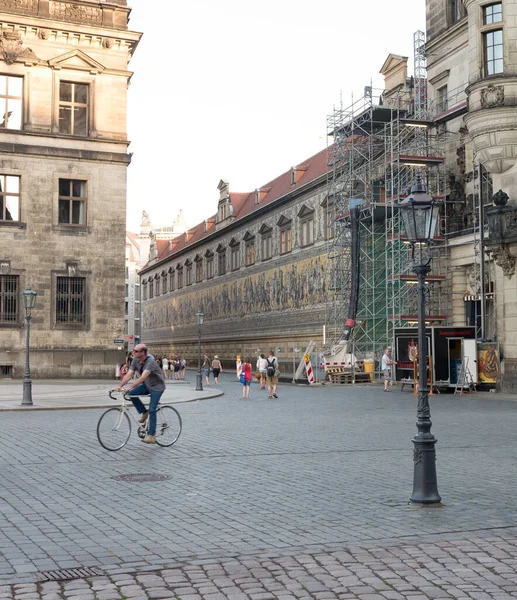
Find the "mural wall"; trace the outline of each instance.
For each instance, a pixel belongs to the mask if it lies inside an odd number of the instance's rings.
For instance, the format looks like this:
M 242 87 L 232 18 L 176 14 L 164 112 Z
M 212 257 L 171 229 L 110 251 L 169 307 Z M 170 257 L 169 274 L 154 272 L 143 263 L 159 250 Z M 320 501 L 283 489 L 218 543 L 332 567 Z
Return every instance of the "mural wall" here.
M 143 329 L 147 331 L 167 327 L 171 327 L 195 322 L 195 314 L 201 308 L 205 315 L 205 320 L 211 321 L 223 318 L 240 318 L 246 315 L 262 313 L 275 310 L 298 309 L 325 303 L 327 258 L 326 254 L 235 279 L 221 284 L 189 291 L 183 290 L 145 304 L 143 310 Z

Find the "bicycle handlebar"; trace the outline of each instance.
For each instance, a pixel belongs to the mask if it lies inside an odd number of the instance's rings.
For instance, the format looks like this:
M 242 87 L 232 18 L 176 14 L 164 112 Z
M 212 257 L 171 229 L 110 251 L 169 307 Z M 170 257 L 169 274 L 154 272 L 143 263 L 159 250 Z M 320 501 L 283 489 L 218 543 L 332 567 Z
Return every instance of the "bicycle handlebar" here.
M 118 392 L 114 390 L 110 390 L 108 391 L 109 397 L 113 400 L 117 400 L 117 397 L 114 396 L 114 394 L 122 394 L 124 398 L 124 400 L 130 402 L 131 400 L 129 394 L 129 392 L 121 392 L 123 391 Z

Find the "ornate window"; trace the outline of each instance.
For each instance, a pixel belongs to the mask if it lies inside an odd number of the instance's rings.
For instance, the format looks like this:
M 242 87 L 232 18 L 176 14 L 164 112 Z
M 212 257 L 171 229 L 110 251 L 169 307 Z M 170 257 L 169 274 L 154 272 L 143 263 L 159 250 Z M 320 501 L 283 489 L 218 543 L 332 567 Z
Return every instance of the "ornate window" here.
M 307 208 L 308 207 L 303 207 L 299 214 L 300 232 L 300 246 L 305 247 L 314 244 L 314 211 Z
M 171 268 L 173 267 L 169 268 L 169 292 L 173 292 L 175 288 L 175 272 L 173 268 Z
M 64 134 L 86 137 L 88 132 L 89 89 L 87 84 L 83 84 L 61 81 L 59 88 L 59 133 Z
M 217 249 L 218 257 L 218 275 L 220 276 L 226 274 L 227 267 L 226 262 L 226 248 L 220 245 L 219 245 Z
M 151 278 L 148 279 L 148 283 L 149 299 L 155 298 L 154 297 L 154 280 Z
M 205 254 L 206 266 L 206 273 L 207 279 L 210 279 L 214 277 L 214 256 L 213 252 L 209 251 L 208 250 Z
M 18 322 L 19 302 L 19 276 L 15 275 L 0 275 L 0 325 L 12 324 Z
M 0 222 L 18 222 L 20 219 L 20 177 L 16 176 L 0 175 Z
M 166 271 L 165 270 L 161 272 L 162 288 L 162 294 L 166 294 L 168 290 L 168 286 L 167 288 L 168 282 L 168 275 Z
M 179 265 L 178 264 L 177 271 L 177 287 L 178 289 L 182 289 L 183 287 L 183 267 Z
M 196 283 L 198 283 L 202 282 L 203 278 L 203 261 L 202 256 L 198 255 L 195 258 L 195 277 Z
M 4 75 L 0 75 L 0 129 L 11 129 L 18 130 L 22 129 L 22 100 L 23 78 Z
M 229 244 L 230 248 L 230 267 L 232 271 L 238 270 L 240 267 L 240 243 L 237 239 L 232 239 Z
M 86 211 L 87 201 L 86 182 L 78 180 L 59 179 L 58 220 L 58 224 L 73 225 L 86 225 Z
M 292 251 L 292 220 L 282 216 L 278 223 L 279 230 L 280 236 L 280 253 L 284 254 Z
M 191 285 L 193 281 L 192 276 L 192 262 L 188 259 L 185 263 L 186 281 L 186 285 L 189 286 Z
M 261 238 L 261 258 L 264 262 L 264 260 L 268 260 L 272 258 L 272 228 L 263 224 L 259 231 Z
M 244 235 L 245 249 L 245 265 L 248 266 L 255 264 L 255 237 L 248 232 Z

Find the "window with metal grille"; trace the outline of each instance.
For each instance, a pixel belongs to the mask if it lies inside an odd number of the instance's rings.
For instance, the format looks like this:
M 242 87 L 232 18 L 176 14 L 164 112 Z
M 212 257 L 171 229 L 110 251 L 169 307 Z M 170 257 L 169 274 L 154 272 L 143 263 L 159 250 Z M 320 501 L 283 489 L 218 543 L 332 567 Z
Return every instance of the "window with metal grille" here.
M 0 175 L 0 222 L 5 221 L 20 221 L 20 212 L 19 208 L 20 200 L 20 177 L 16 176 Z
M 22 101 L 23 77 L 16 77 L 4 75 L 0 75 L 0 129 L 11 129 L 20 130 L 22 127 Z
M 59 200 L 58 223 L 68 225 L 86 225 L 86 204 L 87 200 L 86 193 L 86 182 L 78 180 L 59 179 Z
M 88 136 L 88 120 L 89 94 L 88 85 L 69 82 L 60 82 L 59 99 L 59 133 L 78 136 Z
M 18 313 L 19 307 L 18 303 L 19 293 L 19 277 L 15 275 L 0 275 L 0 324 L 10 324 L 18 322 Z
M 82 277 L 57 277 L 56 284 L 56 323 L 61 324 L 86 324 L 86 279 Z

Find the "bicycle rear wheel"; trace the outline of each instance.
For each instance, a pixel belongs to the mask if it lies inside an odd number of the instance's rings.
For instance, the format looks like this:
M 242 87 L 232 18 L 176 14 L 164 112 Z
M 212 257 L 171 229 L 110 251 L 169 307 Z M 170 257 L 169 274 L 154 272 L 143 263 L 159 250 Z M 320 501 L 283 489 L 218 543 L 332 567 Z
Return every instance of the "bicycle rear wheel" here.
M 181 417 L 177 410 L 170 406 L 166 405 L 160 407 L 157 412 L 156 444 L 166 447 L 173 445 L 177 441 L 180 436 L 182 428 L 182 422 Z
M 119 408 L 109 408 L 100 418 L 97 427 L 97 436 L 100 443 L 107 451 L 115 451 L 124 447 L 129 439 L 131 432 L 131 423 L 129 417 L 125 411 Z

